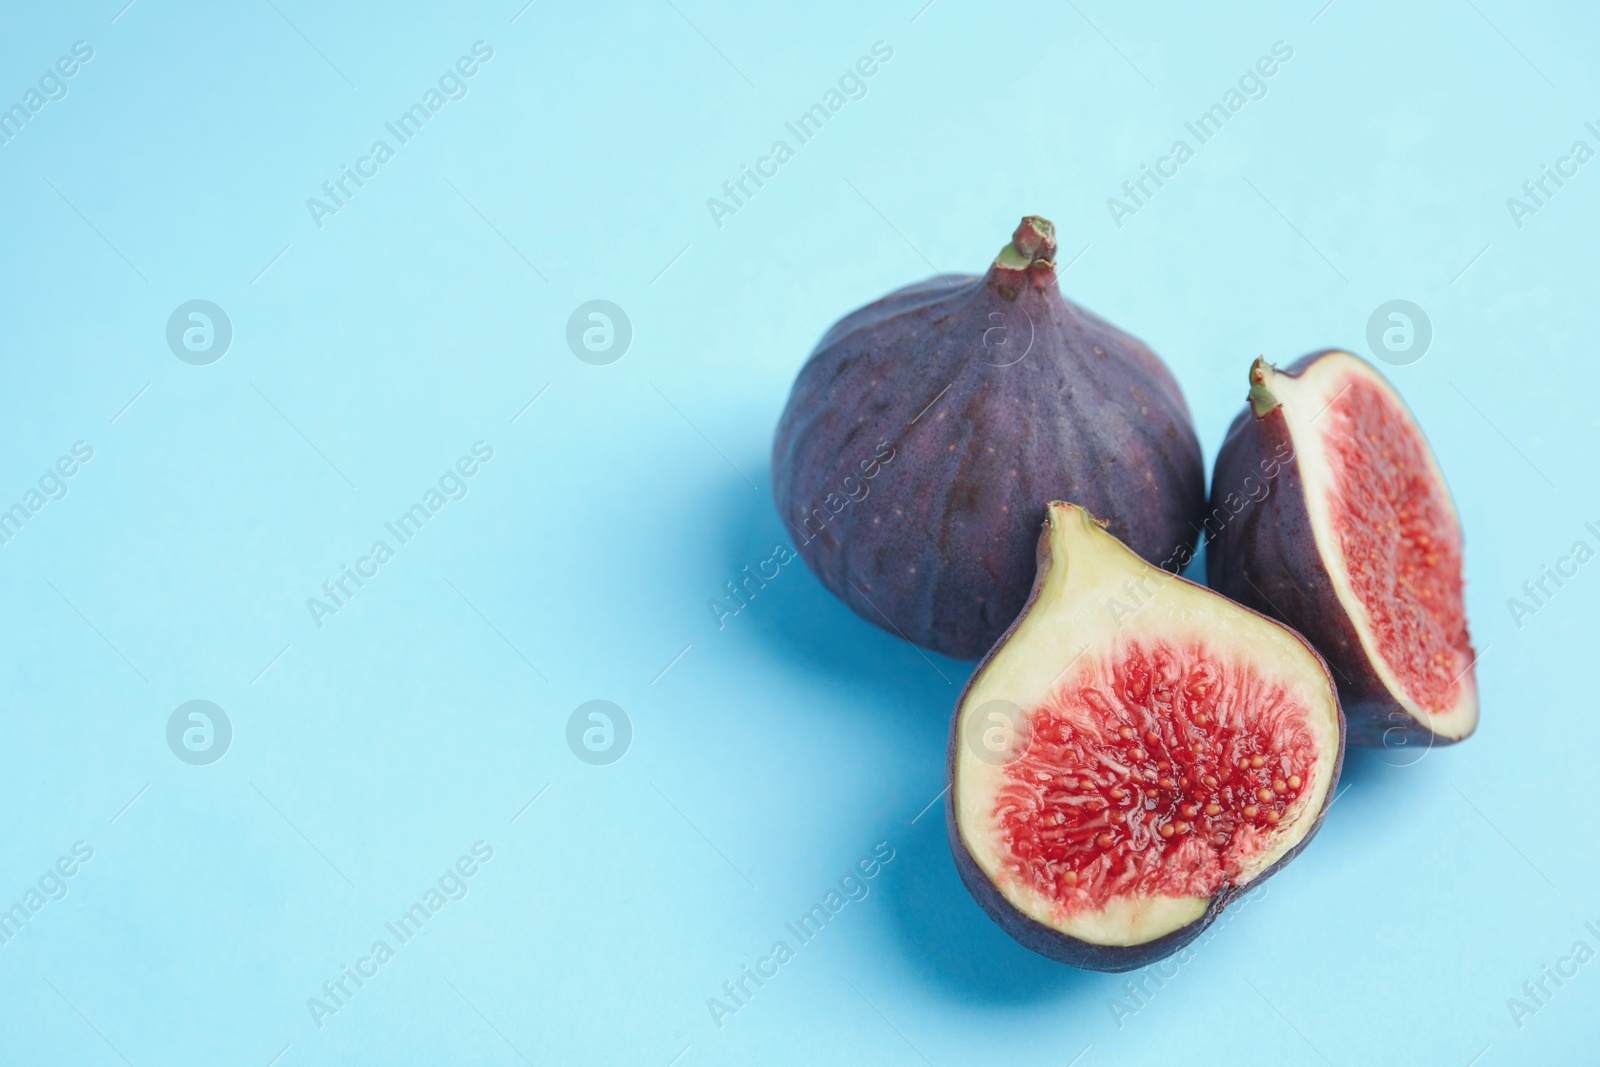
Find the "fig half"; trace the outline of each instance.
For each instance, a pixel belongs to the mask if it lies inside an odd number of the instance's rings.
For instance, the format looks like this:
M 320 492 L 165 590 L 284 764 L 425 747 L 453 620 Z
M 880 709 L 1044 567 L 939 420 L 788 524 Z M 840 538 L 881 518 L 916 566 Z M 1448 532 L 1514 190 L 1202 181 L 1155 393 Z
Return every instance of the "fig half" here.
M 1033 579 L 1035 532 L 1051 499 L 1073 499 L 1109 521 L 1109 529 L 1148 561 L 1178 571 L 1190 560 L 1205 496 L 1203 463 L 1187 405 L 1170 371 L 1145 344 L 1062 297 L 1057 281 L 1055 228 L 1048 220 L 1029 215 L 982 277 L 939 277 L 905 288 L 849 314 L 830 328 L 799 373 L 776 434 L 772 459 L 774 500 L 808 566 L 828 588 L 865 619 L 925 647 L 965 660 L 981 657 L 1017 615 Z
M 1389 383 L 1369 363 L 1345 351 L 1327 350 L 1306 355 L 1282 372 L 1259 358 L 1251 368 L 1249 401 L 1232 425 L 1215 463 L 1210 514 L 1206 517 L 1208 585 L 1238 601 L 1288 624 L 1309 639 L 1333 668 L 1353 745 L 1389 747 L 1451 743 L 1467 737 L 1477 725 L 1478 707 L 1473 654 L 1463 599 L 1463 541 L 1457 514 L 1440 469 L 1416 421 Z
M 958 704 L 948 749 L 947 827 L 958 871 L 975 900 L 1017 941 L 1040 954 L 1079 968 L 1127 971 L 1176 952 L 1200 935 L 1230 901 L 1286 864 L 1315 834 L 1334 795 L 1343 755 L 1343 721 L 1332 679 L 1318 654 L 1295 632 L 1212 591 L 1145 563 L 1076 505 L 1053 502 L 1038 546 L 1038 574 L 1026 608 L 978 668 Z

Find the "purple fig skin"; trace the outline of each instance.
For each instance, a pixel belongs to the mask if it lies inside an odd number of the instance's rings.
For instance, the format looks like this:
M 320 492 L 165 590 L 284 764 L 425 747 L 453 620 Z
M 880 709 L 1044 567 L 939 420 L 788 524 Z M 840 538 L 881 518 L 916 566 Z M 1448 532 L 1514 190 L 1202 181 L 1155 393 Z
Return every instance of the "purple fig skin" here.
M 1037 545 L 1037 576 L 1024 608 L 975 669 L 957 702 L 947 746 L 945 812 L 947 833 L 958 874 L 970 894 L 991 919 L 1020 944 L 1041 956 L 1080 969 L 1117 973 L 1138 969 L 1177 953 L 1200 937 L 1232 902 L 1256 888 L 1297 856 L 1319 831 L 1335 797 L 1345 750 L 1347 729 L 1345 715 L 1339 714 L 1339 737 L 1330 783 L 1321 806 L 1303 838 L 1243 887 L 1223 884 L 1199 919 L 1150 942 L 1125 946 L 1094 944 L 1055 930 L 1017 909 L 989 879 L 967 847 L 957 819 L 954 784 L 960 734 L 960 711 L 972 686 L 1036 604 L 1054 560 L 1050 548 L 1050 532 L 1046 524 Z M 1333 683 L 1325 662 L 1313 646 L 1301 636 L 1303 643 Z M 1180 576 L 1175 580 L 1198 585 Z
M 1301 471 L 1284 413 L 1280 405 L 1257 417 L 1248 401 L 1231 426 L 1217 457 L 1213 475 L 1211 509 L 1205 521 L 1207 585 L 1230 598 L 1298 631 L 1322 654 L 1333 669 L 1352 746 L 1392 748 L 1445 745 L 1464 739 L 1434 733 L 1403 708 L 1377 673 L 1351 619 L 1339 601 L 1329 570 L 1316 546 Z M 1258 502 L 1247 498 L 1237 515 L 1224 506 L 1224 496 L 1276 464 L 1278 471 L 1267 496 Z M 1298 377 L 1319 358 L 1343 350 L 1323 349 L 1304 356 L 1278 373 Z M 1210 522 L 1220 514 L 1223 521 L 1216 530 Z
M 1146 560 L 1176 572 L 1193 552 L 1204 495 L 1204 467 L 1187 405 L 1170 371 L 1145 344 L 1062 297 L 1056 280 L 1054 227 L 1030 215 L 984 277 L 933 278 L 892 293 L 846 316 L 827 331 L 798 376 L 775 436 L 772 462 L 774 500 L 808 567 L 860 616 L 919 645 L 959 659 L 975 659 L 991 646 L 1021 609 L 1033 576 L 1033 536 L 1051 499 L 1071 500 L 1108 519 L 1110 531 Z

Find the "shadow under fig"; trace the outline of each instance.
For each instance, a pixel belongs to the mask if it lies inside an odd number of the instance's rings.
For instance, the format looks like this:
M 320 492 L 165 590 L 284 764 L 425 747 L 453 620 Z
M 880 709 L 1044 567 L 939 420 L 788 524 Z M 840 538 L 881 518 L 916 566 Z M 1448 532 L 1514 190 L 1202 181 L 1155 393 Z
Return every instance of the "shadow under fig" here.
M 825 588 L 799 556 L 793 533 L 785 528 L 765 487 L 756 493 L 744 482 L 733 478 L 726 484 L 718 510 L 723 540 L 717 549 L 723 571 L 736 582 L 769 558 L 779 544 L 794 554 L 764 586 L 756 586 L 748 604 L 723 623 L 766 645 L 771 656 L 824 680 L 824 687 L 849 691 L 874 707 L 876 725 L 904 734 L 903 748 L 929 753 L 929 782 L 942 777 L 944 739 L 955 703 L 975 664 L 950 659 L 918 647 L 860 617 Z M 827 715 L 827 708 L 815 708 L 816 714 Z
M 945 746 L 955 704 L 975 665 L 921 649 L 858 616 L 824 587 L 796 554 L 725 626 L 747 630 L 772 656 L 853 694 L 834 709 L 819 705 L 806 711 L 859 739 L 860 726 L 842 719 L 866 703 L 875 715 L 872 736 L 890 735 L 885 757 L 926 766 L 926 795 L 904 796 L 896 806 L 902 815 L 882 831 L 898 852 L 884 885 L 888 947 L 900 952 L 905 966 L 953 1001 L 1017 1005 L 1103 992 L 1106 977 L 1053 962 L 1022 947 L 991 921 L 962 885 L 947 843 L 942 799 L 908 827 L 908 822 L 945 783 Z M 778 543 L 794 551 L 794 536 L 784 526 L 765 487 L 755 493 L 741 480 L 731 478 L 714 506 L 724 538 L 715 549 L 729 578 L 741 575 L 743 566 L 769 558 Z
M 892 878 L 884 887 L 895 944 L 904 954 L 907 967 L 954 1000 L 970 1004 L 1018 1005 L 1103 994 L 1111 978 L 1051 961 L 1021 946 L 992 921 L 963 886 L 949 849 L 942 800 L 907 833 L 903 827 L 894 827 L 903 843 Z
M 1435 779 L 1456 755 L 1454 745 L 1412 745 L 1368 748 L 1347 746 L 1337 789 L 1342 792 L 1348 785 L 1374 799 L 1398 805 L 1409 803 L 1418 792 L 1438 788 Z

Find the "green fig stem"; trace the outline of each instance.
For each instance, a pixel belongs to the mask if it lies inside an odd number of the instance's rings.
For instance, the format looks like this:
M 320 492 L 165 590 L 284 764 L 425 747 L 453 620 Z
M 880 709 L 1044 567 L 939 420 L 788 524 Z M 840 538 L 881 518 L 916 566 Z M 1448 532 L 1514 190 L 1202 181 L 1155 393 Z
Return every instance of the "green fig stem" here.
M 1053 261 L 1057 248 L 1054 224 L 1040 216 L 1025 216 L 1014 232 L 1011 244 L 1018 252 L 1032 260 Z
M 1001 291 L 1009 299 L 1014 299 L 1016 289 L 1024 278 L 1030 279 L 1035 288 L 1044 289 L 1055 277 L 1056 234 L 1054 224 L 1041 216 L 1025 216 L 1014 232 L 1012 240 L 997 255 L 992 271 L 999 278 Z
M 1263 417 L 1281 404 L 1276 397 L 1266 386 L 1267 375 L 1273 369 L 1261 355 L 1253 364 L 1250 371 L 1250 383 L 1249 400 L 1256 418 Z

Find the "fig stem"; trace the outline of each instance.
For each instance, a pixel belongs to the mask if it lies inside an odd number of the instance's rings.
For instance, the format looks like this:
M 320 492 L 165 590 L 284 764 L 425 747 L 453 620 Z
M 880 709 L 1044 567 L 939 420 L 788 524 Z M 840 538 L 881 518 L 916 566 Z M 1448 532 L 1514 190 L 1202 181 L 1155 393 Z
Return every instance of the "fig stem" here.
M 1047 218 L 1029 215 L 1023 218 L 1014 232 L 1012 240 L 997 255 L 994 266 L 995 270 L 1013 275 L 1029 274 L 1036 288 L 1043 288 L 1054 278 L 1055 264 L 1054 259 L 1057 249 L 1055 227 Z M 1001 291 L 1007 291 L 1008 300 L 1014 297 L 1014 289 L 1006 284 Z
M 1053 261 L 1057 248 L 1054 224 L 1040 216 L 1024 216 L 1014 233 L 1011 244 L 1019 252 L 1031 260 L 1044 260 Z
M 1266 386 L 1267 373 L 1272 369 L 1263 356 L 1259 356 L 1252 366 L 1250 372 L 1251 387 L 1249 393 L 1249 401 L 1256 417 L 1263 417 L 1281 404 L 1276 397 Z

